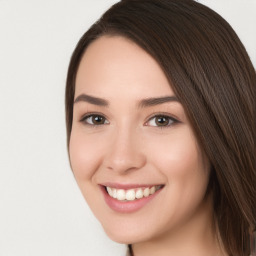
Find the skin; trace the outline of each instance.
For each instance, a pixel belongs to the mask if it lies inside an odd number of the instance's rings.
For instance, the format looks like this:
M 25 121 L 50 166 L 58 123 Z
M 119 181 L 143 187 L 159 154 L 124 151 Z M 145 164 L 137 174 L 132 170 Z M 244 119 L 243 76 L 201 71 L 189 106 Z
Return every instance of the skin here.
M 133 249 L 136 256 L 165 255 L 222 255 L 217 245 L 213 222 L 211 195 L 206 196 L 210 170 L 209 164 L 199 147 L 182 105 L 177 101 L 167 102 L 150 106 L 141 106 L 141 100 L 158 97 L 175 96 L 167 79 L 157 62 L 141 48 L 129 40 L 119 36 L 103 36 L 92 43 L 87 49 L 81 61 L 77 75 L 75 93 L 75 99 L 83 94 L 103 99 L 108 102 L 108 106 L 102 106 L 82 100 L 77 100 L 74 104 L 73 123 L 69 147 L 71 165 L 77 182 L 86 201 L 110 238 L 120 243 L 133 244 Z M 106 203 L 99 185 L 107 182 L 113 182 L 121 184 L 164 184 L 163 188 L 154 199 L 137 211 L 130 213 L 121 213 L 113 211 Z M 102 116 L 101 123 L 93 122 L 93 118 L 84 118 L 88 113 Z M 155 115 L 162 115 L 169 116 L 162 127 L 156 120 Z

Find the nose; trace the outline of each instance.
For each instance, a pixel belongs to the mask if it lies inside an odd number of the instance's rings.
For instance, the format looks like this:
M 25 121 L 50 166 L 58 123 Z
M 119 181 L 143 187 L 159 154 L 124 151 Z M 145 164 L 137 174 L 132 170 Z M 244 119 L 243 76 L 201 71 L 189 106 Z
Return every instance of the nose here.
M 105 165 L 107 169 L 115 171 L 121 174 L 127 173 L 128 171 L 137 170 L 143 167 L 146 163 L 146 157 L 143 151 L 143 143 L 141 137 L 135 132 L 129 131 L 128 129 L 125 129 L 114 132 L 116 133 L 112 135 L 110 147 L 106 156 L 105 157 Z

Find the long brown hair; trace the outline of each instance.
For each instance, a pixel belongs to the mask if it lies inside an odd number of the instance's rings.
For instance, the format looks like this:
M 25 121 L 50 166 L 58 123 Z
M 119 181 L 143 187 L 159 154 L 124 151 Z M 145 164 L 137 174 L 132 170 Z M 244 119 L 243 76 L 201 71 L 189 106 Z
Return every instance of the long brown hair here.
M 123 0 L 110 8 L 82 37 L 78 43 L 71 59 L 67 76 L 66 93 L 66 120 L 68 145 L 72 126 L 74 93 L 76 76 L 79 64 L 84 52 L 90 43 L 103 35 L 121 35 L 133 41 L 155 58 L 165 73 L 176 95 L 181 102 L 192 125 L 196 137 L 202 149 L 210 160 L 212 170 L 210 183 L 214 198 L 214 213 L 221 240 L 228 254 L 234 256 L 246 256 L 250 255 L 249 235 L 255 230 L 256 220 L 256 177 L 255 160 L 256 148 L 255 144 L 256 116 L 255 98 L 256 80 L 255 71 L 244 47 L 231 27 L 223 18 L 207 7 L 191 0 Z

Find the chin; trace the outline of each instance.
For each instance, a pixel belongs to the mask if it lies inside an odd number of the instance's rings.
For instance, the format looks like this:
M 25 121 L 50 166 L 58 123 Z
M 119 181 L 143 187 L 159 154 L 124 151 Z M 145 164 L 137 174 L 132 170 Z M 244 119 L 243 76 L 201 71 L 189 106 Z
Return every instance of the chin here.
M 110 228 L 108 224 L 105 228 L 103 225 L 103 228 L 108 237 L 115 242 L 122 244 L 133 244 L 142 242 L 147 241 L 153 238 L 155 233 L 157 233 L 156 230 L 150 230 L 143 222 L 143 226 L 141 225 L 128 225 L 128 223 L 122 223 L 124 224 L 114 226 L 112 224 Z

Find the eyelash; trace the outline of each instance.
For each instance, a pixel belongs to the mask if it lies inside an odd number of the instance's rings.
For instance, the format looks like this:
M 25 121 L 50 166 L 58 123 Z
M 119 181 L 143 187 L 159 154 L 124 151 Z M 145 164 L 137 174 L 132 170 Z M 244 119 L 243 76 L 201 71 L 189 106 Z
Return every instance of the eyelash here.
M 150 119 L 146 122 L 146 126 L 156 127 L 161 129 L 168 128 L 169 128 L 174 125 L 178 123 L 179 123 L 179 121 L 171 116 L 169 115 L 158 113 L 160 114 L 156 114 L 149 118 Z M 162 125 L 147 125 L 153 120 L 158 118 L 162 118 L 166 119 L 167 122 L 168 120 L 168 124 L 166 125 L 160 126 Z
M 156 127 L 161 129 L 165 128 L 169 128 L 169 127 L 179 123 L 179 121 L 171 116 L 164 114 L 158 113 L 160 114 L 156 114 L 149 118 L 147 122 L 144 124 L 147 126 Z M 80 119 L 80 122 L 84 123 L 86 125 L 94 127 L 98 127 L 104 125 L 109 124 L 109 122 L 105 116 L 100 114 L 94 113 L 90 113 L 92 114 L 87 114 Z M 153 119 L 157 119 L 155 118 L 163 118 L 167 120 L 169 124 L 165 125 L 161 126 L 162 125 L 149 125 L 149 124 Z M 95 124 L 94 124 L 92 120 L 90 124 L 87 119 L 95 117 L 94 118 L 98 117 L 101 118 L 103 123 Z
M 91 114 L 87 114 L 83 116 L 80 120 L 80 122 L 85 123 L 83 124 L 88 125 L 94 127 L 104 125 L 110 123 L 107 121 L 106 117 L 101 114 L 93 113 L 89 113 Z M 105 123 L 106 120 L 108 123 L 98 124 L 88 123 L 88 119 L 93 117 L 99 117 L 103 119 Z

